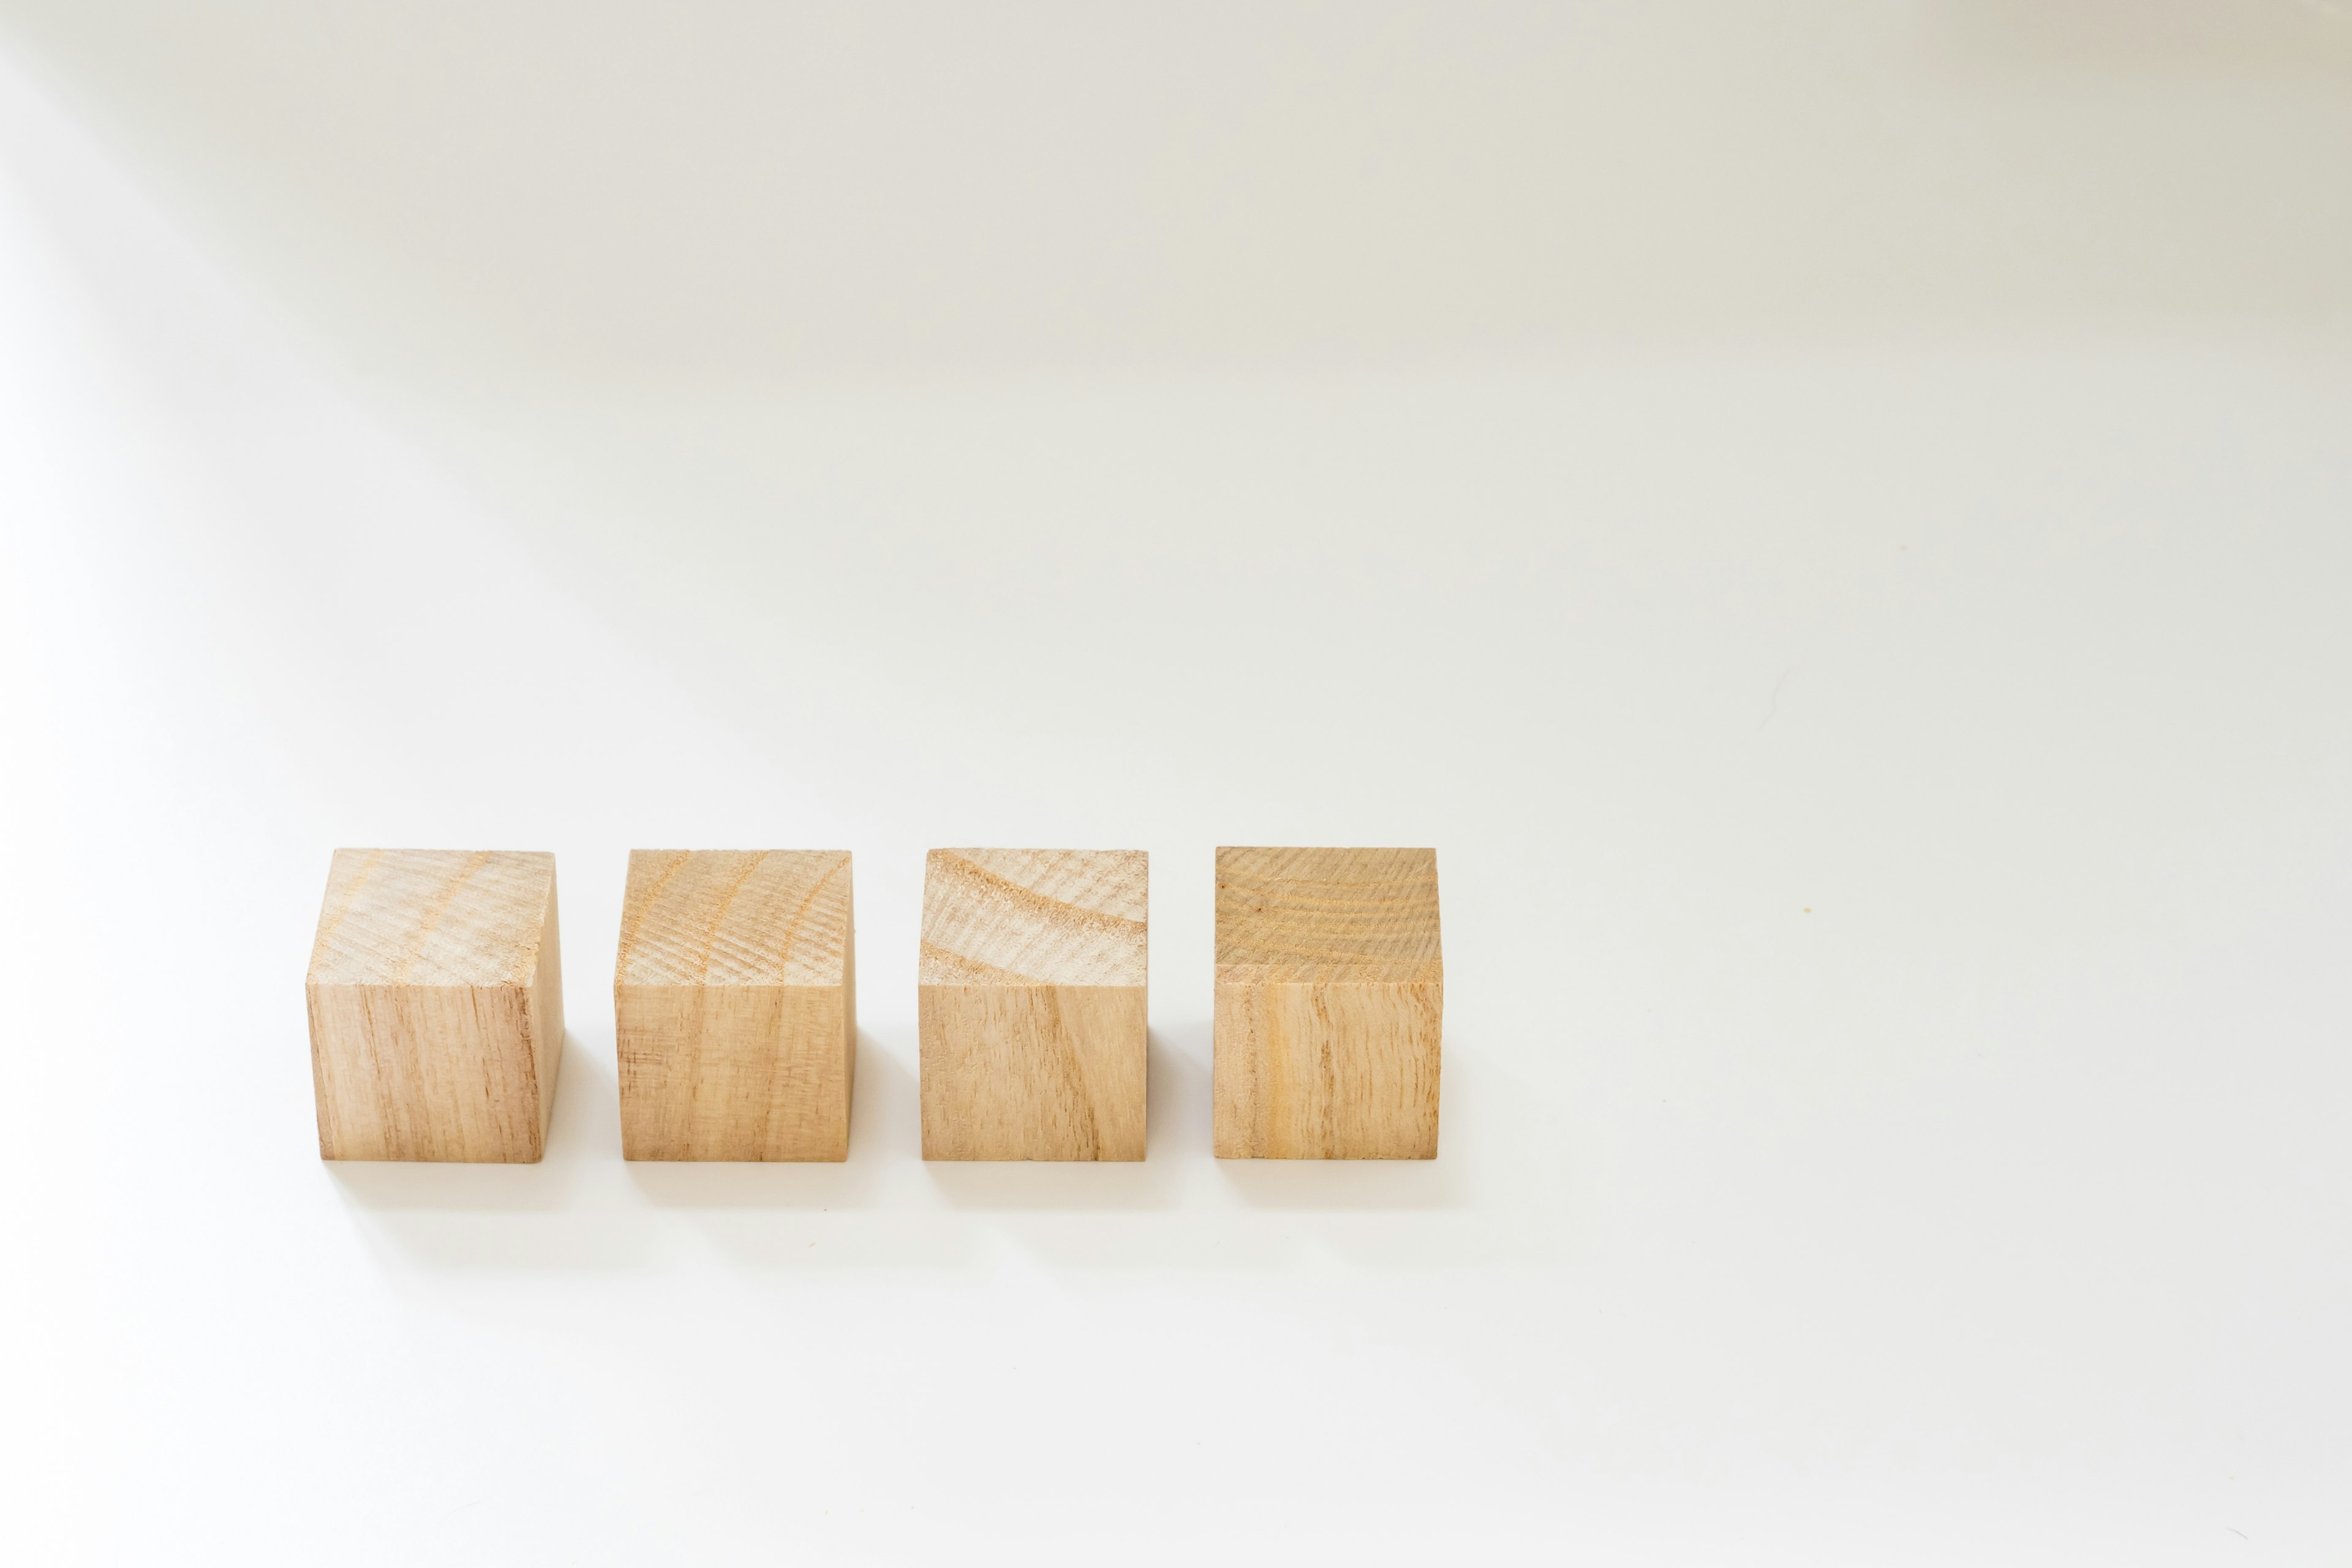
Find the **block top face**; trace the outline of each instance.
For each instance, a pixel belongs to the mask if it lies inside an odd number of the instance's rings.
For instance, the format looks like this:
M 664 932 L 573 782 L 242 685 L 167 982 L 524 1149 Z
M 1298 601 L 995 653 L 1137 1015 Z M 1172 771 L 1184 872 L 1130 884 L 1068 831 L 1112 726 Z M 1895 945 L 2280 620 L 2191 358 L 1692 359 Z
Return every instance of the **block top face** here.
M 1147 982 L 1148 854 L 1130 850 L 934 849 L 927 858 L 919 984 L 926 984 L 1144 986 Z
M 554 857 L 546 853 L 342 848 L 335 851 L 307 979 L 312 985 L 525 986 L 535 982 L 540 951 L 554 886 Z
M 844 984 L 852 915 L 851 856 L 842 851 L 719 851 L 633 850 L 630 857 L 616 976 L 617 985 L 834 986 Z
M 1435 850 L 1423 848 L 1220 847 L 1217 852 L 1216 959 L 1218 979 L 1273 984 L 1329 982 L 1405 984 L 1443 982 Z

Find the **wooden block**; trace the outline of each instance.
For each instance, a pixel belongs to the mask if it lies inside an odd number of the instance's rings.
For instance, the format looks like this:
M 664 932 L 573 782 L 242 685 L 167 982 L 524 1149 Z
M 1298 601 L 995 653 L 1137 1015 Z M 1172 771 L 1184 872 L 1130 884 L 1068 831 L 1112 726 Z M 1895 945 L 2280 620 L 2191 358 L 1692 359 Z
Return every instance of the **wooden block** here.
M 544 853 L 338 849 L 335 853 L 306 982 L 321 1156 L 331 1160 L 535 1162 L 542 1158 L 563 1040 L 554 858 Z
M 1431 849 L 1221 847 L 1217 852 L 1216 977 L 1213 1031 L 1214 1152 L 1219 1158 L 1429 1159 L 1437 1152 L 1443 979 L 1435 853 Z
M 920 956 L 920 1092 L 923 1157 L 929 1160 L 1137 1161 L 1145 1157 L 1148 856 L 1142 851 L 934 849 L 928 858 Z
M 634 851 L 630 857 L 614 990 L 624 1153 L 629 1160 L 840 1161 L 847 1157 L 856 1047 L 852 857 L 839 851 Z

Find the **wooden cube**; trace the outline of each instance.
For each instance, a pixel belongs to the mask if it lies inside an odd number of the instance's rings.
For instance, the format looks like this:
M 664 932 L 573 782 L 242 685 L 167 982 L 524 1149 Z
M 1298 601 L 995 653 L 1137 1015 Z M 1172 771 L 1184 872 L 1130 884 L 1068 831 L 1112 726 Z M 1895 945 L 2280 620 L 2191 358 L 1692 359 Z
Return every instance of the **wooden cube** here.
M 537 1162 L 542 1155 L 564 1038 L 553 857 L 544 853 L 338 849 L 335 853 L 306 982 L 321 1156 L 330 1160 Z
M 847 1157 L 856 1047 L 856 1024 L 851 856 L 841 851 L 635 851 L 630 857 L 614 990 L 624 1154 L 629 1160 L 723 1161 L 841 1161 Z
M 1219 1158 L 1428 1159 L 1437 1154 L 1443 979 L 1435 853 L 1431 849 L 1224 847 L 1218 849 L 1213 1042 L 1214 1152 Z
M 934 849 L 928 858 L 920 950 L 919 1037 L 922 1147 L 928 1160 L 1138 1161 L 1145 1157 L 1148 856 L 1142 851 Z

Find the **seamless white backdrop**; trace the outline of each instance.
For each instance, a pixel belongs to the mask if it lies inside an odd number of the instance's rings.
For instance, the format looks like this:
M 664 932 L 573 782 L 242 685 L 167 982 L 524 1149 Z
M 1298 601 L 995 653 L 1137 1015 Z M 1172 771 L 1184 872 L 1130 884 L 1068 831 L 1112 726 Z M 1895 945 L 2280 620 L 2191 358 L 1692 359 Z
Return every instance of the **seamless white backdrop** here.
M 2296 12 L 2312 74 L 2282 119 L 2186 68 L 2134 113 L 2239 105 L 2222 170 L 2263 172 L 2304 203 L 2259 245 L 2225 238 L 2111 311 L 2090 298 L 2107 247 L 2197 226 L 2194 188 L 2066 239 L 2057 184 L 1953 208 L 2042 214 L 2021 231 L 2056 271 L 1959 267 L 1854 315 L 1749 310 L 1727 282 L 1688 331 L 1588 334 L 1527 297 L 1468 325 L 1407 289 L 1414 325 L 1382 341 L 1358 304 L 1254 357 L 1211 333 L 1109 329 L 1108 355 L 1062 354 L 1093 317 L 1000 293 L 967 312 L 904 279 L 841 310 L 884 323 L 894 287 L 933 302 L 857 363 L 854 331 L 796 356 L 786 315 L 748 316 L 751 348 L 721 353 L 728 272 L 630 329 L 553 305 L 469 358 L 462 349 L 482 299 L 519 298 L 512 256 L 452 274 L 420 259 L 482 215 L 420 207 L 409 243 L 287 174 L 182 92 L 77 53 L 62 13 L 10 5 L 0 54 L 0 986 L 6 997 L 0 1546 L 20 1562 L 2333 1561 L 2352 1548 L 2352 278 L 2321 265 L 2352 229 L 2339 17 Z M 341 843 L 522 847 L 558 856 L 570 1030 L 550 1153 L 528 1169 L 327 1166 L 317 1161 L 299 984 L 330 850 Z M 834 1168 L 646 1167 L 620 1161 L 608 985 L 625 851 L 634 846 L 847 847 L 856 855 L 861 1044 L 851 1160 Z M 928 1166 L 917 1157 L 913 952 L 922 850 L 952 842 L 1138 846 L 1153 854 L 1151 1157 L 1139 1166 Z M 1429 843 L 1439 847 L 1448 963 L 1443 1157 L 1424 1166 L 1220 1164 L 1207 1152 L 1211 851 L 1219 843 Z M 366 250 L 392 279 L 364 286 L 253 216 L 274 199 Z M 343 110 L 305 110 L 341 135 L 434 76 L 430 50 Z M 650 275 L 596 258 L 580 287 L 641 301 Z M 2282 68 L 2262 37 L 2216 51 L 2228 80 Z M 2162 70 L 2197 18 L 2132 35 Z M 1457 349 L 1518 321 L 1531 355 Z M 475 231 L 521 245 L 562 213 Z

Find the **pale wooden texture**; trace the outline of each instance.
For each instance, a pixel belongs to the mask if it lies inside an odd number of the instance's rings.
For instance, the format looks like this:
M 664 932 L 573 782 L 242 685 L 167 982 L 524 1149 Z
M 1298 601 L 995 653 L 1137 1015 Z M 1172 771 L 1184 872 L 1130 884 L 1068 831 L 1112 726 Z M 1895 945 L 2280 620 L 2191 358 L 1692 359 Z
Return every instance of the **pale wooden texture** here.
M 339 849 L 334 855 L 306 984 L 321 1156 L 331 1160 L 533 1162 L 541 1159 L 561 1058 L 563 1029 L 553 856 L 542 853 Z
M 840 1161 L 847 1156 L 856 1051 L 855 967 L 851 856 L 838 851 L 636 851 L 630 858 L 614 990 L 624 1154 L 630 1160 Z
M 1443 981 L 1435 854 L 1429 849 L 1227 847 L 1217 851 L 1216 987 L 1213 1020 L 1214 1152 L 1219 1158 L 1433 1158 L 1437 1152 Z
M 1142 851 L 932 850 L 927 867 L 919 975 L 920 1091 L 923 1155 L 931 1160 L 1139 1161 L 1145 1154 L 1148 856 Z

